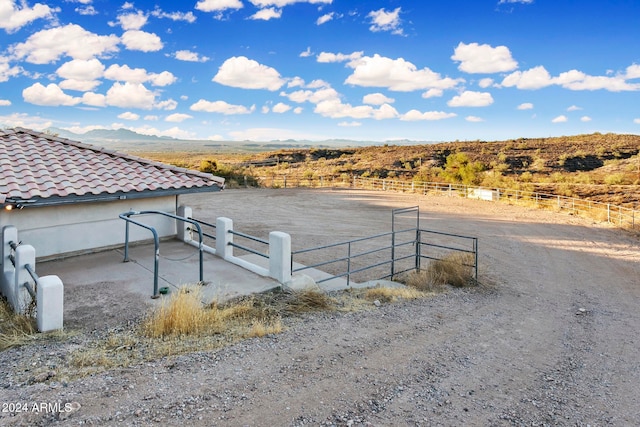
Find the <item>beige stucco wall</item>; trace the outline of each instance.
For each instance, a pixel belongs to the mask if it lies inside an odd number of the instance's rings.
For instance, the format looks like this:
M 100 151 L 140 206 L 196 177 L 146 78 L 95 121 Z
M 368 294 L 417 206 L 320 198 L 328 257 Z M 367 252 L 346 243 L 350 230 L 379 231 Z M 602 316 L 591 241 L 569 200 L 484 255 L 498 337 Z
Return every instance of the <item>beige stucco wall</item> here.
M 119 218 L 119 214 L 130 211 L 156 210 L 176 214 L 176 195 L 157 198 L 134 199 L 99 203 L 90 203 L 45 207 L 25 208 L 20 210 L 0 211 L 0 227 L 13 224 L 18 230 L 19 240 L 34 247 L 38 258 L 50 258 L 57 255 L 87 252 L 124 244 L 125 232 L 125 221 Z M 160 237 L 166 237 L 176 235 L 176 220 L 159 215 L 145 216 L 132 217 L 138 221 L 155 227 Z M 149 230 L 130 224 L 130 242 L 152 239 L 152 234 Z

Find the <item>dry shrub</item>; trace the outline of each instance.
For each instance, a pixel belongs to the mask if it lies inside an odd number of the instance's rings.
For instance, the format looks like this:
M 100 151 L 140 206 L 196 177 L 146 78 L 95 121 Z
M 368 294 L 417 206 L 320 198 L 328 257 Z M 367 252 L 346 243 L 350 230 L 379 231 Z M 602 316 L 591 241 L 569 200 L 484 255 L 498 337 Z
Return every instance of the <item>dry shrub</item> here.
M 36 323 L 34 318 L 28 315 L 15 313 L 9 303 L 4 298 L 0 298 L 0 351 L 25 344 L 34 338 L 37 331 Z
M 212 323 L 217 323 L 216 315 L 218 311 L 214 310 L 209 311 L 204 308 L 201 299 L 201 293 L 198 287 L 183 287 L 177 292 L 172 294 L 168 300 L 162 302 L 160 306 L 144 319 L 142 329 L 145 335 L 153 337 L 161 337 L 171 335 L 182 335 L 197 334 L 203 331 L 208 324 Z
M 367 300 L 372 301 L 377 300 L 381 302 L 393 302 L 399 299 L 408 299 L 408 300 L 421 298 L 425 296 L 425 293 L 415 288 L 405 287 L 391 288 L 393 287 L 376 287 L 374 288 L 370 288 L 365 291 L 364 296 Z
M 473 280 L 473 269 L 474 259 L 472 254 L 466 253 L 452 253 L 439 260 L 433 260 L 429 265 L 426 270 L 429 280 L 437 285 L 449 285 L 457 287 L 462 287 L 470 284 Z
M 247 325 L 255 319 L 267 319 L 273 317 L 265 307 L 252 297 L 239 299 L 220 305 L 215 302 L 205 306 L 202 302 L 202 296 L 199 286 L 189 286 L 182 288 L 144 319 L 141 328 L 144 335 L 151 337 L 181 336 L 192 335 L 216 334 L 235 329 L 241 329 L 243 325 Z
M 301 313 L 315 311 L 329 310 L 333 308 L 333 300 L 324 292 L 312 289 L 304 289 L 306 290 L 294 291 L 288 294 L 284 301 L 284 305 L 283 310 L 292 313 Z
M 248 334 L 248 337 L 262 337 L 270 334 L 274 334 L 281 333 L 283 329 L 283 326 L 280 318 L 270 320 L 268 319 L 258 319 L 254 321 Z
M 473 276 L 473 267 L 474 261 L 473 254 L 465 253 L 452 253 L 439 260 L 432 260 L 426 269 L 408 274 L 405 280 L 405 284 L 423 291 L 432 292 L 439 292 L 446 285 L 461 287 L 474 283 Z

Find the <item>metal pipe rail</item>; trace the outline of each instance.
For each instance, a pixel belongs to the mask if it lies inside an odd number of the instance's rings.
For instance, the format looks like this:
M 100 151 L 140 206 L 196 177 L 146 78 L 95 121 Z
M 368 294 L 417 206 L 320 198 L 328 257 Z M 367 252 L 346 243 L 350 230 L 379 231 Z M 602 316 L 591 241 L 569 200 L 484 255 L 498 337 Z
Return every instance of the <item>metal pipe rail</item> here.
M 39 279 L 39 277 L 31 266 L 30 264 L 25 264 L 25 268 L 32 278 L 36 284 L 36 288 L 31 287 L 30 283 L 28 282 L 23 283 L 23 285 L 34 301 L 37 299 L 36 292 L 37 286 Z M 9 245 L 13 251 L 16 251 L 18 247 L 23 243 L 21 242 L 16 243 L 10 240 Z M 12 263 L 15 269 L 15 257 L 12 253 L 8 257 Z
M 238 244 L 234 242 L 230 242 L 229 245 L 242 250 L 265 258 L 269 258 L 269 255 L 266 254 L 254 249 Z M 266 240 L 253 236 L 240 232 L 234 230 L 230 230 L 229 233 L 241 237 L 260 243 L 264 244 L 268 246 L 269 242 Z
M 133 224 L 151 231 L 153 235 L 154 241 L 154 288 L 152 298 L 157 298 L 160 296 L 158 290 L 158 280 L 159 258 L 160 254 L 159 249 L 159 237 L 157 232 L 154 227 L 148 225 L 132 219 L 129 217 L 137 215 L 157 214 L 192 224 L 196 227 L 199 237 L 199 280 L 203 283 L 203 234 L 200 225 L 194 220 L 186 218 L 160 211 L 151 210 L 145 211 L 131 211 L 118 215 L 122 219 L 126 222 L 125 235 L 125 244 L 124 263 L 129 261 L 128 253 L 129 239 L 129 222 Z
M 216 225 L 214 224 L 209 223 L 195 218 L 189 217 L 188 219 L 195 221 L 202 226 L 203 225 L 211 228 L 216 229 Z M 203 236 L 213 239 L 215 242 L 216 238 L 216 235 L 203 232 Z M 186 229 L 193 232 L 193 229 L 189 227 Z
M 418 261 L 421 259 L 440 260 L 440 258 L 423 255 L 421 248 L 424 247 L 430 247 L 464 253 L 468 253 L 473 254 L 474 260 L 473 265 L 462 264 L 473 268 L 474 272 L 474 280 L 478 281 L 478 238 L 474 237 L 464 236 L 450 233 L 427 230 L 420 229 L 418 232 Z M 422 234 L 433 234 L 450 237 L 453 237 L 461 239 L 470 240 L 472 244 L 472 249 L 466 249 L 458 247 L 448 246 L 432 243 L 426 243 L 422 241 Z

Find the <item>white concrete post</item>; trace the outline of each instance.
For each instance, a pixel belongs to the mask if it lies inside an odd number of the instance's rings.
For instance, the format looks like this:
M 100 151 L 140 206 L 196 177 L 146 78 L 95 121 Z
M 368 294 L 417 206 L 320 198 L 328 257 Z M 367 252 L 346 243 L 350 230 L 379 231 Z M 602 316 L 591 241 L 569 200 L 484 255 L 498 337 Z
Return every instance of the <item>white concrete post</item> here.
M 291 271 L 292 267 L 291 262 L 291 238 L 289 234 L 281 232 L 275 231 L 269 233 L 269 275 L 280 283 L 285 284 L 291 281 Z
M 221 217 L 216 219 L 216 255 L 220 256 L 221 258 L 226 259 L 233 257 L 233 247 L 229 244 L 233 242 L 233 236 L 230 232 L 233 228 L 233 222 L 230 218 Z
M 15 269 L 9 257 L 12 251 L 9 242 L 18 243 L 18 235 L 17 228 L 10 225 L 2 227 L 2 245 L 0 249 L 2 268 L 2 276 L 0 279 L 0 292 L 10 301 L 12 301 L 13 288 L 15 279 L 14 276 Z
M 39 332 L 45 332 L 55 330 L 59 330 L 63 328 L 63 297 L 64 289 L 63 284 L 59 277 L 51 274 L 50 276 L 40 277 L 37 292 L 37 324 Z
M 35 248 L 30 245 L 21 245 L 16 248 L 15 253 L 15 270 L 13 296 L 13 300 L 12 304 L 16 313 L 23 313 L 28 306 L 31 300 L 31 297 L 24 285 L 27 281 L 35 291 L 35 288 L 33 279 L 25 267 L 28 263 L 35 271 Z
M 191 229 L 192 224 L 184 221 L 177 220 L 177 236 L 181 241 L 186 242 L 193 240 L 193 233 Z M 192 217 L 192 208 L 184 205 L 179 205 L 177 212 L 177 216 L 187 219 Z

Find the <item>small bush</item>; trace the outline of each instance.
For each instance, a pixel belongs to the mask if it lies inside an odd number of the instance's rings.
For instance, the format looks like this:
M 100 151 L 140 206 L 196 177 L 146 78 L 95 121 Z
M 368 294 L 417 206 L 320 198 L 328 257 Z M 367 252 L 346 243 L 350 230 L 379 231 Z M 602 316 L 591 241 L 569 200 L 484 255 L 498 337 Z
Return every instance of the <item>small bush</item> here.
M 450 285 L 456 287 L 462 287 L 473 283 L 473 255 L 466 253 L 453 253 L 439 260 L 432 260 L 426 269 L 419 271 L 410 273 L 405 280 L 406 285 L 428 292 L 438 292 L 446 285 Z
M 392 288 L 390 287 L 376 287 L 374 288 L 370 288 L 366 290 L 364 296 L 367 300 L 372 301 L 377 300 L 381 302 L 393 302 L 399 299 L 408 299 L 408 300 L 421 298 L 425 296 L 423 292 L 415 288 L 407 287 Z
M 473 268 L 472 266 L 474 262 L 473 255 L 468 253 L 453 253 L 440 260 L 435 260 L 430 263 L 426 270 L 426 272 L 432 282 L 443 285 L 447 284 L 456 287 L 462 287 L 470 284 L 473 280 Z
M 34 317 L 28 315 L 15 313 L 5 298 L 0 298 L 0 351 L 13 347 L 22 345 L 33 339 L 37 330 Z
M 327 294 L 321 291 L 310 289 L 304 289 L 306 290 L 295 291 L 288 294 L 284 301 L 284 311 L 292 313 L 298 313 L 327 310 L 333 308 L 333 301 Z

